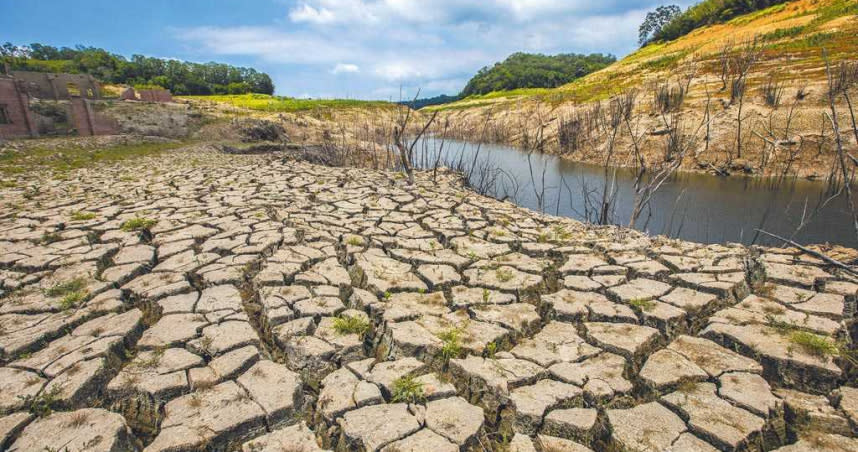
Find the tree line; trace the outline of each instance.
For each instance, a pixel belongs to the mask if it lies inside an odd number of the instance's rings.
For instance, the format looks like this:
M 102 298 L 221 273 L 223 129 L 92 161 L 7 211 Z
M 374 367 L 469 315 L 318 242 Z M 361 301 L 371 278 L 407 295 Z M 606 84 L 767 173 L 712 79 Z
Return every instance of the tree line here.
M 68 47 L 57 47 L 36 43 L 20 46 L 7 42 L 0 47 L 0 62 L 8 64 L 11 70 L 20 70 L 46 72 L 84 73 L 89 74 L 103 82 L 119 84 L 157 86 L 169 89 L 172 93 L 182 95 L 234 94 L 254 93 L 273 94 L 274 85 L 269 75 L 251 68 L 230 66 L 226 64 L 211 62 L 204 64 L 134 55 L 129 59 L 99 48 L 82 46 Z
M 552 56 L 540 54 L 531 54 L 518 52 L 491 67 L 483 67 L 468 83 L 460 95 L 464 97 L 472 95 L 523 88 L 554 88 L 568 83 L 576 79 L 605 67 L 615 62 L 616 57 L 599 53 L 594 53 L 589 55 L 579 54 L 561 54 Z

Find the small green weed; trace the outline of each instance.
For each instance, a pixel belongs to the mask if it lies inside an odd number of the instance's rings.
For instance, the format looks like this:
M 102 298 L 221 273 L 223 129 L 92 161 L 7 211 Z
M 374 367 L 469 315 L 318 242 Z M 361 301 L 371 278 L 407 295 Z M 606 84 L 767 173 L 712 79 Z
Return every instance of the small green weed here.
M 157 224 L 157 220 L 146 218 L 141 217 L 137 217 L 126 221 L 122 223 L 120 227 L 122 231 L 127 232 L 142 230 L 147 230 Z
M 633 299 L 628 303 L 632 306 L 640 309 L 645 312 L 649 312 L 653 310 L 657 305 L 652 301 L 641 299 Z
M 366 319 L 359 317 L 345 316 L 341 316 L 334 319 L 333 323 L 333 327 L 336 332 L 341 335 L 352 334 L 356 334 L 363 338 L 370 330 L 370 324 Z
M 462 351 L 461 336 L 461 331 L 454 328 L 443 332 L 437 336 L 444 342 L 440 352 L 441 359 L 445 362 L 449 361 L 450 359 L 457 358 L 461 355 Z
M 81 291 L 86 287 L 87 283 L 86 279 L 82 278 L 75 278 L 57 284 L 45 290 L 45 295 L 52 297 L 64 296 L 68 294 Z
M 92 212 L 76 211 L 70 216 L 71 220 L 76 221 L 87 221 L 96 218 L 96 214 Z
M 425 395 L 423 385 L 421 382 L 417 381 L 414 376 L 407 375 L 394 380 L 392 392 L 392 401 L 396 403 L 417 403 L 425 401 Z

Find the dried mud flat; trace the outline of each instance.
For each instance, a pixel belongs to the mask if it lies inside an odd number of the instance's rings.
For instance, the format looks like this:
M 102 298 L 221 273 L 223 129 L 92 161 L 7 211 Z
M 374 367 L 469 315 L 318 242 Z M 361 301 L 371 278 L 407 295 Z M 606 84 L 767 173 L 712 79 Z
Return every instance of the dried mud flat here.
M 12 451 L 185 451 L 208 450 L 277 451 L 716 451 L 858 451 L 858 387 L 852 362 L 857 282 L 811 257 L 788 250 L 690 243 L 651 238 L 623 229 L 589 227 L 573 221 L 544 216 L 470 193 L 452 173 L 420 174 L 412 188 L 398 174 L 317 166 L 276 156 L 234 156 L 198 148 L 116 166 L 80 170 L 62 180 L 34 174 L 29 188 L 4 188 L 0 235 L 0 449 Z

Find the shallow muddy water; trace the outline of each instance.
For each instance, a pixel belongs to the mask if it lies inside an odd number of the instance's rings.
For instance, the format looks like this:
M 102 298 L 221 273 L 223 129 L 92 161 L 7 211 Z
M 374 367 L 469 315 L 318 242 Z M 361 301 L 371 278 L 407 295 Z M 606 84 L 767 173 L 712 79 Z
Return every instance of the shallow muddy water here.
M 722 177 L 705 174 L 681 172 L 666 182 L 654 196 L 649 210 L 641 216 L 636 227 L 647 232 L 706 243 L 738 242 L 742 243 L 775 244 L 779 242 L 757 234 L 755 228 L 794 238 L 799 243 L 829 243 L 858 247 L 845 198 L 841 197 L 829 203 L 797 232 L 803 216 L 809 217 L 819 202 L 829 196 L 825 182 L 791 179 L 778 185 L 774 179 L 739 176 Z M 489 186 L 488 194 L 501 198 L 506 197 L 523 207 L 586 221 L 594 215 L 592 208 L 588 209 L 585 193 L 590 193 L 590 199 L 600 198 L 605 184 L 605 170 L 599 166 L 568 161 L 554 156 L 535 153 L 531 155 L 512 147 L 449 140 L 443 141 L 430 137 L 420 141 L 415 148 L 415 166 L 429 168 L 438 160 L 442 165 L 457 168 L 472 168 L 476 156 L 476 169 L 470 173 L 470 183 L 475 186 Z M 615 179 L 609 175 L 616 185 L 616 201 L 611 223 L 628 225 L 634 201 L 634 174 L 629 169 L 617 169 Z

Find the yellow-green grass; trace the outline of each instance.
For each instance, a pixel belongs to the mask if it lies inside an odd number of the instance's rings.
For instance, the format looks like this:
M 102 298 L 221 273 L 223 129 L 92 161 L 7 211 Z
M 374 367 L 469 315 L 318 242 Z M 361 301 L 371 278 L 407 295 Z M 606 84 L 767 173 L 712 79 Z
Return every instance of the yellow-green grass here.
M 358 108 L 392 108 L 396 105 L 385 101 L 369 101 L 349 99 L 301 99 L 261 94 L 243 94 L 241 95 L 182 96 L 182 98 L 228 104 L 237 107 L 260 111 L 273 112 L 295 112 L 319 109 Z
M 0 174 L 9 175 L 22 174 L 37 171 L 52 171 L 60 173 L 104 163 L 108 164 L 115 163 L 130 159 L 157 155 L 165 151 L 181 147 L 185 143 L 175 142 L 157 143 L 143 143 L 112 146 L 99 149 L 87 149 L 79 147 L 57 148 L 41 148 L 37 146 L 23 150 L 6 150 L 0 151 Z

